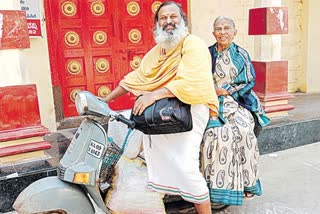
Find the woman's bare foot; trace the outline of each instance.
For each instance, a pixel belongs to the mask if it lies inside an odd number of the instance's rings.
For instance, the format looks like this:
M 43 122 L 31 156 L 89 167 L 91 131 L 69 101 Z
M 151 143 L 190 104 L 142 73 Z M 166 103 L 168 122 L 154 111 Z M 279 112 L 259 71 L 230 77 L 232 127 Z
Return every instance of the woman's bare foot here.
M 244 192 L 243 198 L 249 199 L 254 197 L 254 194 L 253 194 L 249 192 Z

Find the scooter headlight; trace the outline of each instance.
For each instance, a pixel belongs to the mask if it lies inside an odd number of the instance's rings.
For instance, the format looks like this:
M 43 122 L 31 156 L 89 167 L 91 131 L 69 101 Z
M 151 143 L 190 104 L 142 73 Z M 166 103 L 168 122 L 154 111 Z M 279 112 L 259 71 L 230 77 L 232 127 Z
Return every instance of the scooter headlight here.
M 79 114 L 80 115 L 85 115 L 88 110 L 88 104 L 86 96 L 82 93 L 81 92 L 77 93 L 75 100 L 75 103 L 77 111 Z
M 90 174 L 88 173 L 78 172 L 74 174 L 73 182 L 77 183 L 88 184 L 90 181 Z

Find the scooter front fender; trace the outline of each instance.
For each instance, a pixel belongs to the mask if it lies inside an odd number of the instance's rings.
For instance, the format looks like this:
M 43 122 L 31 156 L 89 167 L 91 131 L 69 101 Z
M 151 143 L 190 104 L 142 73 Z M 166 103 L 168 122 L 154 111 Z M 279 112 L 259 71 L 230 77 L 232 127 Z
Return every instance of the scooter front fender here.
M 62 210 L 69 214 L 94 214 L 95 210 L 90 200 L 84 190 L 78 185 L 62 181 L 56 176 L 48 177 L 38 180 L 30 185 L 19 194 L 12 207 L 19 213 L 27 214 L 45 212 L 57 210 Z

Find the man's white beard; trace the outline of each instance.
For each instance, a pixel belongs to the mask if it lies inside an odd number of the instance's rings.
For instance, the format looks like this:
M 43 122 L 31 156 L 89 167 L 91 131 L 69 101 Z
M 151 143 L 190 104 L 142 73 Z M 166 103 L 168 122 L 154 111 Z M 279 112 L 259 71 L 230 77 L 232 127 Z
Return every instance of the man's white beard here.
M 184 37 L 187 33 L 188 32 L 188 28 L 185 25 L 185 23 L 183 19 L 181 19 L 180 24 L 175 24 L 176 28 L 170 32 L 165 31 L 162 27 L 161 28 L 157 22 L 156 27 L 156 28 L 154 31 L 154 38 L 157 44 L 166 49 L 170 49 L 176 46 Z

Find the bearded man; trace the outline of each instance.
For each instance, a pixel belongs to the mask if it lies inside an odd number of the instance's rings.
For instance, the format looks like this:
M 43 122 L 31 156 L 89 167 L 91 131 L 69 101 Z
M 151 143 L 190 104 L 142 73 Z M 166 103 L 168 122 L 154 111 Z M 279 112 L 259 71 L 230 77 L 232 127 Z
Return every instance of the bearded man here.
M 191 110 L 193 125 L 193 129 L 189 132 L 161 135 L 143 135 L 143 146 L 148 172 L 148 188 L 152 190 L 166 194 L 179 195 L 185 200 L 194 203 L 198 213 L 211 213 L 211 208 L 207 184 L 199 169 L 199 156 L 200 146 L 204 132 L 210 116 L 217 117 L 218 101 L 215 91 L 211 70 L 211 57 L 206 45 L 202 40 L 188 32 L 186 17 L 180 5 L 174 2 L 165 2 L 159 6 L 155 14 L 154 23 L 154 38 L 157 44 L 144 57 L 141 62 L 140 67 L 126 75 L 119 84 L 105 99 L 107 103 L 116 98 L 128 92 L 130 92 L 139 97 L 136 101 L 132 110 L 134 115 L 141 115 L 146 108 L 158 100 L 167 97 L 175 97 L 183 102 L 191 105 Z

